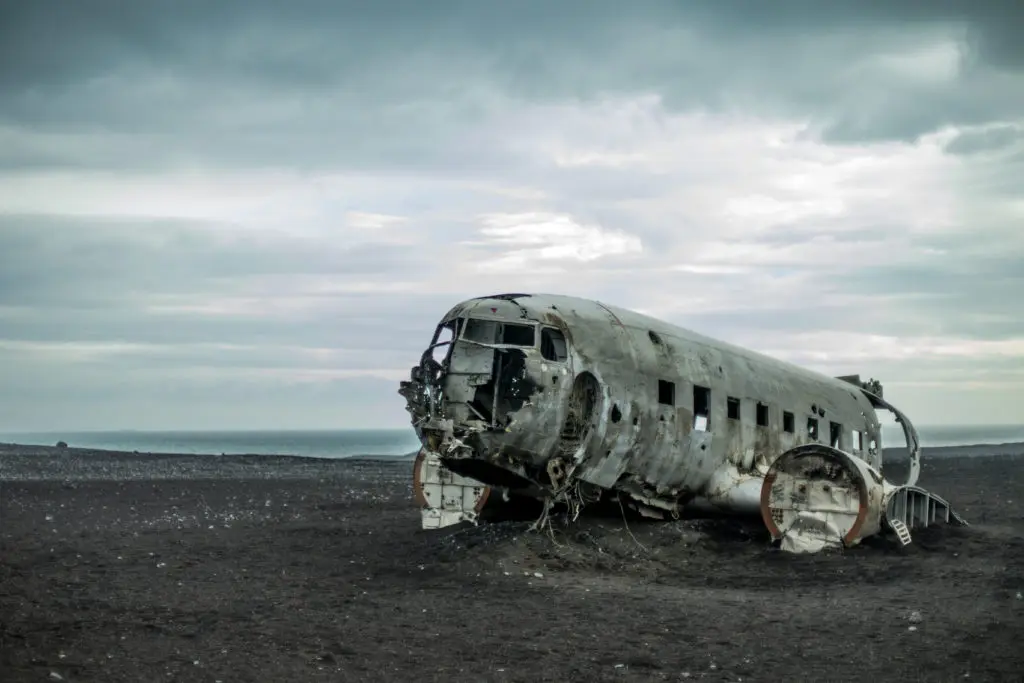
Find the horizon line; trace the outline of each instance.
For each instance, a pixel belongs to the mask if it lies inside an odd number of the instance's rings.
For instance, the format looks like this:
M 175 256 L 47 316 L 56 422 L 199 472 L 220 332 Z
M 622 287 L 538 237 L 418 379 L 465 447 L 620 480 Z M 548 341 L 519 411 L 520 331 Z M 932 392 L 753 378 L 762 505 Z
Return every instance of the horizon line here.
M 57 428 L 39 429 L 0 429 L 0 434 L 23 434 L 98 433 L 244 433 L 354 432 L 413 431 L 412 424 L 405 426 L 344 427 L 288 427 L 276 428 L 260 427 L 256 428 L 234 427 L 199 428 L 79 428 L 61 429 Z M 1024 428 L 1024 423 L 1014 423 L 939 423 L 929 424 L 925 423 L 915 424 L 916 429 L 953 429 L 972 428 L 976 429 L 995 428 Z M 881 428 L 902 429 L 896 424 L 883 424 Z

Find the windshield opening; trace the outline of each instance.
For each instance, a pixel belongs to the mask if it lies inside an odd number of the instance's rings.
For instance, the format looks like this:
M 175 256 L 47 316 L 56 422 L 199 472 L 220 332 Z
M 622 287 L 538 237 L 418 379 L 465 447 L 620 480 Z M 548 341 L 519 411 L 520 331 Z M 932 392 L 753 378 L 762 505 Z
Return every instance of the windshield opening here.
M 485 344 L 497 344 L 524 347 L 535 347 L 536 330 L 535 326 L 527 324 L 509 323 L 491 320 L 467 319 L 463 339 Z
M 459 326 L 462 319 L 455 319 L 438 326 L 431 344 L 431 353 L 433 358 L 437 363 L 441 364 L 446 361 L 451 349 L 451 344 L 458 336 Z

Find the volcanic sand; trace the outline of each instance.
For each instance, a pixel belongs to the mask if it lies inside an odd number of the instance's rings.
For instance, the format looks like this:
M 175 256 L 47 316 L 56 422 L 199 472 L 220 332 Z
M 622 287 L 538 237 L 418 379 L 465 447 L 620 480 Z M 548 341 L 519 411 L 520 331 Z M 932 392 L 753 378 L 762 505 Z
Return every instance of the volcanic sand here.
M 567 527 L 556 517 L 551 533 L 528 532 L 528 519 L 423 531 L 411 492 L 411 462 L 361 459 L 328 460 L 259 456 L 170 456 L 0 445 L 0 681 L 560 681 L 883 681 L 1020 681 L 1024 671 L 1024 512 L 1024 445 L 926 450 L 920 484 L 946 498 L 971 526 L 919 529 L 908 548 L 880 538 L 844 552 L 799 556 L 772 550 L 759 519 L 650 521 L 608 510 L 583 516 Z

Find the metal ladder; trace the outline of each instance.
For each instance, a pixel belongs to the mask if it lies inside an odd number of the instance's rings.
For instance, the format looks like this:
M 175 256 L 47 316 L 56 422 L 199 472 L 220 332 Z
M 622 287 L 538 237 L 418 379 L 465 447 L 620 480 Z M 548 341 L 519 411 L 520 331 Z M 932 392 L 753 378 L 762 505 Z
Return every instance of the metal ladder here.
M 903 521 L 894 519 L 889 521 L 890 526 L 896 534 L 902 546 L 908 546 L 911 542 L 911 536 L 910 531 L 907 526 Z

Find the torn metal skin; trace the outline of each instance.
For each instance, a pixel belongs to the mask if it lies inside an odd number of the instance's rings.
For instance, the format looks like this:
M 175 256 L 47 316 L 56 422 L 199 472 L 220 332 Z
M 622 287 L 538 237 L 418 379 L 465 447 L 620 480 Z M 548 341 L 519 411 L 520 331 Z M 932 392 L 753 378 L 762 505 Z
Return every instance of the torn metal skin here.
M 425 529 L 476 520 L 488 496 L 525 496 L 567 505 L 573 512 L 606 496 L 618 496 L 647 517 L 678 517 L 685 508 L 762 516 L 774 539 L 785 549 L 801 553 L 852 544 L 888 528 L 907 544 L 910 529 L 940 521 L 963 523 L 943 500 L 916 487 L 921 452 L 916 431 L 906 416 L 884 400 L 878 381 L 861 382 L 858 376 L 831 378 L 631 311 L 584 299 L 544 294 L 504 294 L 464 300 L 442 318 L 426 351 L 400 389 L 423 447 L 415 465 L 415 486 Z M 876 409 L 891 411 L 904 429 L 911 464 L 906 482 L 896 486 L 882 479 L 882 437 Z

